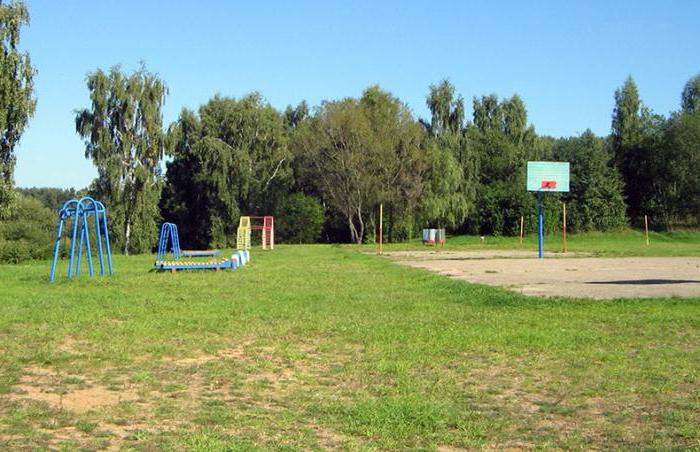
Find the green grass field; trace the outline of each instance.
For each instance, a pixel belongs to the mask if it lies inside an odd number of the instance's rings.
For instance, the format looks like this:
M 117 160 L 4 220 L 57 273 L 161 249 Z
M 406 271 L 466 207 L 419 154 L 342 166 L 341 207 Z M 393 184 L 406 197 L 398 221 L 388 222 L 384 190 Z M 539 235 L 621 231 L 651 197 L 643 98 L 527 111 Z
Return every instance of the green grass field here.
M 56 284 L 47 284 L 48 261 L 0 268 L 0 449 L 29 448 L 170 450 L 277 449 L 354 449 L 554 447 L 559 448 L 700 448 L 700 299 L 660 299 L 599 301 L 529 298 L 498 289 L 460 282 L 358 252 L 368 247 L 320 246 L 280 246 L 272 252 L 253 251 L 250 266 L 233 272 L 151 273 L 152 256 L 115 257 L 116 276 L 66 282 L 64 268 Z M 698 234 L 685 239 L 652 237 L 652 247 L 630 245 L 637 236 L 618 239 L 590 236 L 579 239 L 582 249 L 601 253 L 625 254 L 686 255 L 698 254 Z M 450 247 L 468 247 L 474 238 L 453 239 Z M 489 246 L 509 246 L 505 239 Z

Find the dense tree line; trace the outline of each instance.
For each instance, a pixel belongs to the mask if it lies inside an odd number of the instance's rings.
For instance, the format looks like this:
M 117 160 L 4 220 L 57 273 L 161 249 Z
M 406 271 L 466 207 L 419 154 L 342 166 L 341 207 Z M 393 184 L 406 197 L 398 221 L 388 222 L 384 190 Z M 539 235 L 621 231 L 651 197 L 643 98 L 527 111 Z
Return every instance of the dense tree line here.
M 74 188 L 65 189 L 45 187 L 33 187 L 31 188 L 17 188 L 17 192 L 23 196 L 35 199 L 41 203 L 45 207 L 49 208 L 51 211 L 56 212 L 62 207 L 67 200 L 76 199 L 85 195 L 87 190 L 77 190 Z
M 697 227 L 700 214 L 700 181 L 696 176 L 700 167 L 700 75 L 690 79 L 682 90 L 680 108 L 665 118 L 644 106 L 638 87 L 630 76 L 615 93 L 610 136 L 600 137 L 588 130 L 579 136 L 557 138 L 539 135 L 528 120 L 526 105 L 517 94 L 504 98 L 492 94 L 473 97 L 469 119 L 464 98 L 447 79 L 428 87 L 425 100 L 431 117 L 418 119 L 404 102 L 382 87 L 370 85 L 359 96 L 325 101 L 312 108 L 305 101 L 279 112 L 258 92 L 237 98 L 215 96 L 194 111 L 184 109 L 173 124 L 163 124 L 161 110 L 168 93 L 166 83 L 143 66 L 129 75 L 118 66 L 105 71 L 99 69 L 86 76 L 91 105 L 76 112 L 75 130 L 85 143 L 85 156 L 97 166 L 98 178 L 85 190 L 108 205 L 114 248 L 127 253 L 149 252 L 155 245 L 160 221 L 171 221 L 179 224 L 184 247 L 233 246 L 240 215 L 275 214 L 278 240 L 290 242 L 363 242 L 376 240 L 378 205 L 384 205 L 386 241 L 396 241 L 416 237 L 422 227 L 444 227 L 455 233 L 516 235 L 522 215 L 528 232 L 535 230 L 535 197 L 525 190 L 527 160 L 567 161 L 571 163 L 571 192 L 545 196 L 549 231 L 559 229 L 561 202 L 569 205 L 569 228 L 573 231 L 607 230 L 640 225 L 646 215 L 655 228 Z M 3 48 L 0 81 L 0 215 L 5 219 L 0 232 L 0 247 L 17 262 L 27 242 L 44 236 L 51 221 L 38 220 L 33 212 L 48 215 L 36 200 L 53 211 L 77 192 L 26 188 L 20 196 L 13 188 L 14 149 L 35 107 L 32 82 L 34 73 L 28 55 L 18 49 L 19 29 L 30 20 L 23 2 L 0 4 L 0 44 Z M 24 218 L 38 227 L 21 231 Z M 19 251 L 13 254 L 13 243 L 22 241 Z
M 643 104 L 636 84 L 631 77 L 615 93 L 615 109 L 613 115 L 610 142 L 616 165 L 623 179 L 624 194 L 627 202 L 627 215 L 634 226 L 642 223 L 644 215 L 651 216 L 655 228 L 686 227 L 697 227 L 700 212 L 700 180 L 697 176 L 700 166 L 700 74 L 687 81 L 681 95 L 681 108 L 667 118 L 653 112 Z
M 471 120 L 465 118 L 465 101 L 447 79 L 429 87 L 425 100 L 431 114 L 429 119 L 416 118 L 402 101 L 379 86 L 369 86 L 359 97 L 325 101 L 311 110 L 305 102 L 281 112 L 270 106 L 258 92 L 237 99 L 216 96 L 195 111 L 184 110 L 163 134 L 162 145 L 148 155 L 170 155 L 163 178 L 157 172 L 158 157 L 150 162 L 152 185 L 163 185 L 162 197 L 139 197 L 149 204 L 153 225 L 162 219 L 178 222 L 187 246 L 232 246 L 239 215 L 271 213 L 278 216 L 278 237 L 292 242 L 324 240 L 360 242 L 376 240 L 378 204 L 384 204 L 386 241 L 395 241 L 417 236 L 421 227 L 445 227 L 454 232 L 502 235 L 517 234 L 521 215 L 526 217 L 526 231 L 534 231 L 535 197 L 524 190 L 527 160 L 569 161 L 572 169 L 570 193 L 545 196 L 549 231 L 560 228 L 561 201 L 569 204 L 569 229 L 575 231 L 619 229 L 648 215 L 657 228 L 696 225 L 700 207 L 700 187 L 693 176 L 698 164 L 700 77 L 694 77 L 683 90 L 680 110 L 665 118 L 644 107 L 631 77 L 616 91 L 610 137 L 596 137 L 590 130 L 576 137 L 555 138 L 539 135 L 528 121 L 526 105 L 517 94 L 505 99 L 492 94 L 473 98 Z M 147 238 L 131 249 L 136 252 L 148 251 L 155 241 L 155 228 L 140 231 Z M 141 70 L 131 77 L 156 77 Z M 117 145 L 110 143 L 116 155 L 124 155 Z M 87 139 L 89 156 L 94 142 Z

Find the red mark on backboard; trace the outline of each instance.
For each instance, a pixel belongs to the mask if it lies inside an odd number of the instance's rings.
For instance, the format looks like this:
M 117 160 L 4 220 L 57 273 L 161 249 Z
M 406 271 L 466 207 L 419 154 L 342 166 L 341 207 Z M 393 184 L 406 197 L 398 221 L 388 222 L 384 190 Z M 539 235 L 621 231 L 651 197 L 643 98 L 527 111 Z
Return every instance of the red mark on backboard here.
M 544 189 L 555 189 L 556 187 L 556 181 L 550 180 L 543 180 L 541 183 L 541 188 Z

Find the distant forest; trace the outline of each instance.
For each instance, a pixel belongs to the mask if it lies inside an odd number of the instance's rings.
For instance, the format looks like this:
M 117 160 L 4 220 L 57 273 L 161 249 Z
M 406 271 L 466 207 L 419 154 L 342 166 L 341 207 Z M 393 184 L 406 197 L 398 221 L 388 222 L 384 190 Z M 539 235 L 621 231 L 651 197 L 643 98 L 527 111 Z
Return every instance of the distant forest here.
M 518 233 L 520 216 L 524 215 L 527 232 L 535 230 L 535 197 L 524 190 L 527 160 L 569 161 L 571 165 L 571 192 L 546 196 L 547 230 L 559 229 L 561 203 L 566 201 L 570 231 L 611 230 L 640 225 L 646 214 L 655 229 L 697 228 L 700 203 L 700 75 L 691 78 L 680 90 L 680 108 L 668 116 L 656 114 L 643 104 L 637 85 L 630 76 L 614 93 L 610 136 L 598 137 L 589 130 L 578 136 L 557 138 L 539 135 L 528 121 L 526 106 L 518 94 L 504 98 L 493 94 L 472 97 L 472 118 L 465 118 L 465 99 L 447 79 L 426 88 L 430 118 L 417 118 L 403 101 L 381 86 L 368 86 L 359 98 L 329 99 L 314 107 L 303 102 L 279 112 L 257 92 L 238 98 L 215 96 L 194 111 L 183 109 L 175 123 L 163 124 L 161 109 L 167 95 L 167 82 L 143 67 L 129 74 L 117 66 L 87 74 L 90 103 L 75 115 L 76 132 L 85 142 L 85 156 L 95 164 L 99 177 L 79 191 L 94 196 L 107 205 L 114 248 L 128 254 L 152 251 L 161 221 L 177 222 L 184 247 L 223 247 L 233 245 L 240 215 L 275 214 L 278 240 L 289 243 L 312 242 L 370 242 L 376 239 L 378 206 L 384 204 L 385 241 L 401 241 L 417 236 L 422 227 L 446 227 L 451 234 L 512 235 Z M 0 260 L 19 261 L 19 257 L 6 256 L 15 242 L 40 240 L 23 235 L 24 214 L 40 211 L 30 203 L 38 201 L 51 220 L 41 219 L 41 231 L 55 220 L 55 210 L 77 191 L 46 188 L 18 189 L 13 188 L 14 147 L 34 110 L 33 71 L 27 55 L 17 51 L 18 36 L 6 31 L 29 20 L 23 3 L 0 4 L 1 41 L 7 58 L 15 52 L 13 72 L 3 66 L 0 82 L 14 93 L 0 98 L 1 117 L 8 119 L 0 125 Z

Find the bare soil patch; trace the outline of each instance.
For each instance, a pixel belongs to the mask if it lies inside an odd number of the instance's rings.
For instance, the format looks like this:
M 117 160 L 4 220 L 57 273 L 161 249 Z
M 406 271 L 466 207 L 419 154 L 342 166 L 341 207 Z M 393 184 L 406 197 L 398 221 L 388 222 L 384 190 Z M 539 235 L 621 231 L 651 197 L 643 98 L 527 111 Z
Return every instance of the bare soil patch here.
M 59 374 L 50 369 L 34 366 L 26 369 L 25 373 L 10 398 L 14 400 L 27 400 L 45 402 L 54 409 L 65 409 L 80 413 L 108 406 L 115 405 L 123 401 L 133 401 L 139 398 L 135 391 L 127 389 L 122 389 L 118 391 L 113 391 L 93 381 L 82 376 Z
M 303 344 L 296 353 L 302 353 L 305 359 L 296 361 L 273 347 L 257 346 L 248 341 L 210 353 L 201 352 L 182 357 L 164 357 L 153 363 L 151 367 L 133 378 L 133 369 L 108 367 L 91 373 L 67 372 L 37 365 L 25 367 L 21 377 L 6 399 L 30 405 L 35 402 L 45 403 L 54 417 L 63 412 L 68 416 L 61 424 L 46 428 L 37 420 L 32 426 L 43 435 L 42 440 L 49 448 L 74 447 L 118 449 L 137 438 L 170 432 L 200 423 L 213 423 L 220 431 L 233 434 L 239 433 L 235 422 L 227 426 L 227 417 L 272 417 L 288 409 L 295 398 L 312 392 L 310 382 L 328 372 L 328 357 L 311 344 Z M 307 423 L 296 424 L 292 429 L 312 430 L 322 448 L 335 449 L 345 440 L 343 436 L 321 425 L 313 418 Z M 227 415 L 209 413 L 206 405 L 214 400 L 226 406 Z M 84 430 L 75 424 L 81 419 L 88 419 L 95 424 L 94 430 Z M 5 435 L 0 437 L 2 441 L 16 441 L 20 447 L 26 438 L 19 436 L 16 440 Z M 280 440 L 284 434 L 277 432 L 269 440 Z M 190 419 L 183 413 L 194 413 Z
M 552 254 L 543 259 L 538 259 L 536 253 L 527 251 L 490 251 L 486 252 L 470 251 L 466 252 L 452 251 L 438 252 L 434 251 L 386 252 L 386 256 L 404 265 L 425 269 L 457 279 L 506 288 L 527 295 L 606 299 L 652 297 L 700 297 L 700 257 L 646 257 L 608 258 L 586 257 L 580 254 Z

